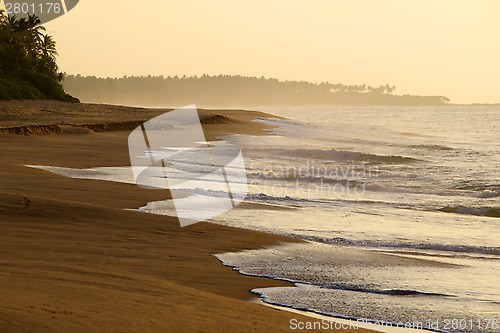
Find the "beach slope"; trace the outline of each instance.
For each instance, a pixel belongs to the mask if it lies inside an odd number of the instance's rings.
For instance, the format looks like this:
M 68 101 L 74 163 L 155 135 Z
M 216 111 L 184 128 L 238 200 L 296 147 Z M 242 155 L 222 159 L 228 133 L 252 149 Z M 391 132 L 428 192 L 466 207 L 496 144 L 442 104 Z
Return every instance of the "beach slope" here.
M 144 206 L 148 201 L 161 200 L 169 197 L 169 192 L 145 190 L 134 185 L 92 180 L 75 180 L 24 165 L 46 165 L 79 168 L 129 165 L 127 141 L 128 134 L 137 124 L 166 111 L 103 105 L 72 104 L 50 101 L 0 102 L 0 289 L 0 331 L 5 332 L 231 332 L 290 332 L 290 320 L 311 321 L 309 318 L 247 302 L 254 297 L 250 290 L 256 288 L 292 285 L 287 282 L 241 275 L 220 263 L 212 254 L 223 252 L 257 248 L 297 240 L 270 234 L 216 225 L 204 222 L 181 229 L 175 218 L 125 210 Z M 264 126 L 250 120 L 267 115 L 258 112 L 205 110 L 199 112 L 209 140 L 230 133 L 263 134 Z

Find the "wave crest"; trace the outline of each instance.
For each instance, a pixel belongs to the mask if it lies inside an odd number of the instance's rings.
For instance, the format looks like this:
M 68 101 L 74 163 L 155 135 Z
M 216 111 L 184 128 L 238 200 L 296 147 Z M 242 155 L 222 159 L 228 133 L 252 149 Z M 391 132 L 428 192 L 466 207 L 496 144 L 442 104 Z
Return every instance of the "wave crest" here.
M 437 210 L 444 212 L 450 213 L 454 213 L 468 215 L 482 216 L 500 218 L 500 207 L 475 207 L 455 206 L 450 207 L 445 207 Z
M 400 164 L 416 162 L 416 161 L 420 161 L 414 158 L 396 155 L 380 155 L 350 151 L 332 149 L 328 150 L 316 149 L 291 149 L 289 150 L 280 150 L 279 153 L 286 156 L 298 158 L 306 158 L 327 160 L 336 161 L 359 161 L 366 162 L 387 163 Z

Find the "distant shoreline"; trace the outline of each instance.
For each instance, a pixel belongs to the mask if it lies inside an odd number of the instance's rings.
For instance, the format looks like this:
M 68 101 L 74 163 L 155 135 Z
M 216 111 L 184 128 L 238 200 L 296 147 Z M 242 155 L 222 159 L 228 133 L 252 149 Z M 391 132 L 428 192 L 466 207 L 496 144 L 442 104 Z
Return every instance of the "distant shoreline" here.
M 446 105 L 450 103 L 450 99 L 442 95 L 424 96 L 407 94 L 401 95 L 394 94 L 396 87 L 388 84 L 377 86 L 370 86 L 365 84 L 357 85 L 334 84 L 329 82 L 315 83 L 304 81 L 281 81 L 273 78 L 240 76 L 241 75 L 193 76 L 189 77 L 137 76 L 117 78 L 74 75 L 67 75 L 63 82 L 64 89 L 69 93 L 80 98 L 84 102 L 136 105 L 187 105 L 191 104 L 204 105 L 216 105 L 220 107 L 233 107 L 237 106 L 258 107 L 263 105 L 280 107 L 293 106 L 325 105 L 330 106 L 429 106 Z

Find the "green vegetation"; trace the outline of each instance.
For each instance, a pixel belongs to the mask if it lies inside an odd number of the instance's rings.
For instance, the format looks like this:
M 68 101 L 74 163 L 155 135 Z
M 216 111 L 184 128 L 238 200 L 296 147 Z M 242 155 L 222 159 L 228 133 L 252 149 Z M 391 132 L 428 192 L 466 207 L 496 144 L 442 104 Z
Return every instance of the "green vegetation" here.
M 149 76 L 114 78 L 99 78 L 91 76 L 69 75 L 65 77 L 64 86 L 67 92 L 77 95 L 86 102 L 164 107 L 194 104 L 201 106 L 230 107 L 289 106 L 348 105 L 357 106 L 380 105 L 444 105 L 450 101 L 447 97 L 438 96 L 394 95 L 395 87 L 387 84 L 379 86 L 333 84 L 328 82 L 318 83 L 313 83 L 302 81 L 280 81 L 276 79 L 225 75 L 211 76 L 207 75 L 187 77 L 177 77 Z
M 65 93 L 60 83 L 63 77 L 62 73 L 58 72 L 56 61 L 57 51 L 55 42 L 51 36 L 44 34 L 45 28 L 40 25 L 40 20 L 35 16 L 18 19 L 14 16 L 7 16 L 4 11 L 0 11 L 0 99 L 4 100 L 21 99 L 53 99 L 71 102 L 79 102 L 79 100 Z

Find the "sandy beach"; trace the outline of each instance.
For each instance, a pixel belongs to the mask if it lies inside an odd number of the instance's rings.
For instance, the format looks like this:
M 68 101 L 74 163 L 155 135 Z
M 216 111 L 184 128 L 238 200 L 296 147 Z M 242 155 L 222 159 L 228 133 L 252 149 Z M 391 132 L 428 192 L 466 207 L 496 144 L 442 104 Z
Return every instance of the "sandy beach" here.
M 76 104 L 48 101 L 1 101 L 0 106 L 0 191 L 0 295 L 0 326 L 2 332 L 220 332 L 275 332 L 290 331 L 290 318 L 301 319 L 299 315 L 247 302 L 256 296 L 249 291 L 255 288 L 292 285 L 287 282 L 241 275 L 220 263 L 212 254 L 258 248 L 284 242 L 298 242 L 293 239 L 264 233 L 205 223 L 180 228 L 176 219 L 123 209 L 143 206 L 149 201 L 165 199 L 169 195 L 164 191 L 149 191 L 134 185 L 90 180 L 76 180 L 24 166 L 29 164 L 61 166 L 78 168 L 129 165 L 126 136 L 139 123 L 165 111 L 102 105 Z M 200 114 L 208 139 L 229 133 L 263 134 L 265 126 L 250 121 L 264 114 L 256 112 L 203 110 Z
M 49 2 L 0 0 L 0 332 L 355 332 L 401 333 L 405 332 L 500 333 L 500 106 L 497 85 L 499 44 L 491 42 L 499 26 L 500 2 L 314 1 L 230 1 L 143 1 L 138 16 L 136 1 L 89 1 L 67 0 Z

